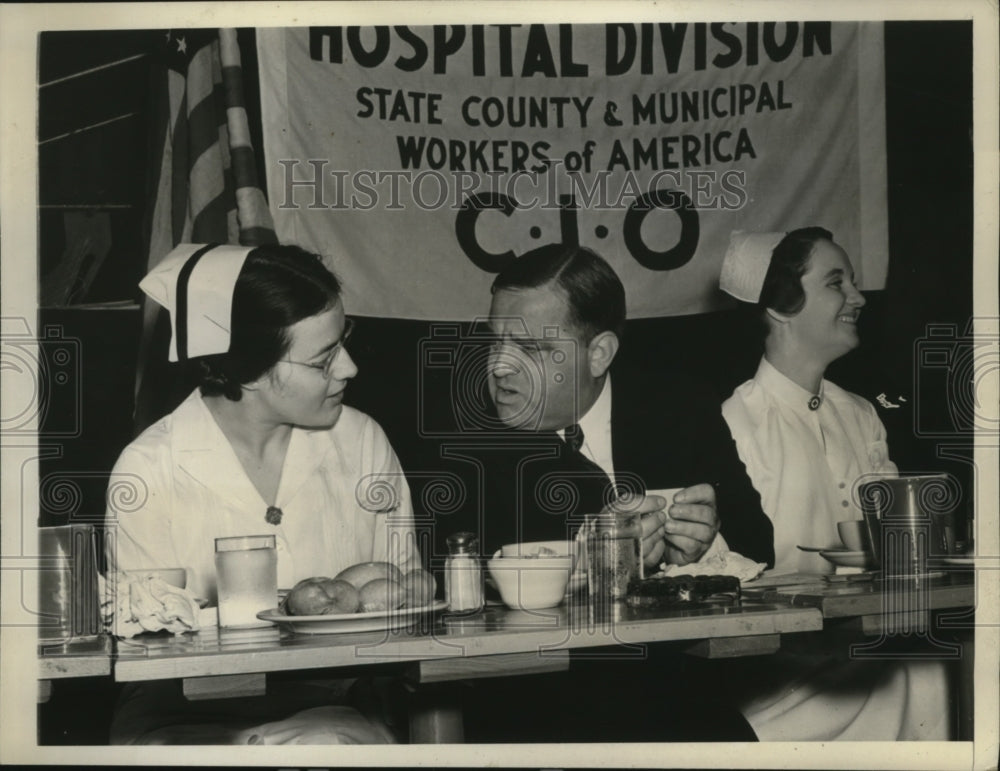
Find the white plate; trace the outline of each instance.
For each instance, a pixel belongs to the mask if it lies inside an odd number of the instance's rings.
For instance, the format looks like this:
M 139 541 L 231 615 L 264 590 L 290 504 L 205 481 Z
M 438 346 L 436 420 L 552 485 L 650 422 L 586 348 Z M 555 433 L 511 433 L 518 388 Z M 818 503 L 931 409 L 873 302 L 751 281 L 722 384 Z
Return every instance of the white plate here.
M 853 551 L 832 549 L 830 550 L 822 550 L 820 553 L 824 558 L 836 565 L 846 567 L 866 568 L 869 567 L 869 561 L 865 551 Z
M 291 616 L 281 612 L 277 607 L 259 612 L 257 618 L 288 628 L 297 633 L 308 634 L 354 633 L 390 629 L 402 629 L 417 623 L 421 616 L 437 612 L 445 608 L 447 604 L 441 599 L 429 605 L 416 608 L 404 608 L 392 611 L 378 611 L 342 614 L 303 616 Z

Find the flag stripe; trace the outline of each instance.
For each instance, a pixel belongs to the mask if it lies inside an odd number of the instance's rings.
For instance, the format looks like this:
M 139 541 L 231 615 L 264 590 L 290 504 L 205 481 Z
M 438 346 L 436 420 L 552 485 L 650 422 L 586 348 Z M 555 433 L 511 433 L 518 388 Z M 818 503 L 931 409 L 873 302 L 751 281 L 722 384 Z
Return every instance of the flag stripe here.
M 236 195 L 240 243 L 246 245 L 277 242 L 272 218 L 262 191 L 258 184 L 256 163 L 253 150 L 245 104 L 242 67 L 236 31 L 231 29 L 220 30 L 220 57 L 224 87 L 232 173 L 236 190 Z
M 254 164 L 254 157 L 252 148 L 248 146 L 240 147 L 235 146 L 231 148 L 231 167 L 236 188 L 256 187 L 257 182 Z
M 235 39 L 235 30 L 220 31 L 220 57 L 222 68 L 222 79 L 226 88 L 226 105 L 231 106 L 245 107 L 243 77 L 238 46 Z M 232 35 L 223 34 L 232 31 Z
M 220 195 L 225 189 L 224 171 L 218 147 L 214 146 L 207 149 L 192 165 L 190 173 L 190 209 L 193 216 L 197 217 L 204 207 Z
M 209 201 L 193 216 L 190 240 L 194 243 L 203 243 L 214 240 L 224 240 L 228 238 L 229 229 L 227 219 L 228 212 L 233 208 L 232 202 L 223 190 L 219 195 Z
M 227 211 L 226 220 L 228 237 L 231 243 L 237 243 L 240 239 L 240 228 L 238 214 L 236 208 L 231 208 Z
M 230 144 L 231 148 L 245 147 L 252 149 L 252 145 L 246 113 L 244 108 L 240 107 L 229 107 L 226 112 L 227 116 L 227 124 L 230 134 Z
M 214 96 L 216 83 L 221 82 L 221 69 L 217 80 L 214 76 L 216 71 L 212 61 L 218 49 L 214 44 L 204 46 L 194 54 L 188 67 L 187 88 L 187 101 L 189 110 L 193 109 Z
M 159 170 L 152 214 L 149 225 L 149 238 L 150 242 L 148 266 L 152 269 L 170 250 L 174 244 L 171 234 L 171 198 L 170 194 L 171 170 L 173 162 L 173 147 L 169 132 L 163 131 L 158 141 L 161 148 Z M 166 121 L 162 126 L 166 129 Z
M 250 246 L 256 246 L 268 244 L 277 244 L 277 237 L 275 231 L 269 227 L 241 227 L 239 233 L 240 241 L 241 245 Z
M 162 67 L 152 145 L 161 152 L 154 162 L 153 174 L 157 182 L 151 189 L 148 267 L 152 267 L 178 243 L 223 243 L 251 245 L 276 242 L 271 215 L 258 182 L 246 112 L 237 35 L 235 30 L 169 30 L 160 59 Z M 155 332 L 158 315 L 150 305 L 144 315 L 144 327 L 137 371 L 135 426 L 137 433 L 178 403 L 187 393 L 175 370 L 165 369 L 167 340 Z
M 241 245 L 268 244 L 277 243 L 277 237 L 271 224 L 271 216 L 262 192 L 258 187 L 238 187 L 235 192 L 240 220 L 240 241 Z
M 176 118 L 172 138 L 172 156 L 173 162 L 171 172 L 170 208 L 172 226 L 171 230 L 173 245 L 180 243 L 184 229 L 184 222 L 187 212 L 189 180 L 188 141 L 188 127 L 186 110 L 181 109 Z
M 192 161 L 198 160 L 207 151 L 213 148 L 218 148 L 219 153 L 224 145 L 220 140 L 219 132 L 224 130 L 225 124 L 217 119 L 216 106 L 211 99 L 205 100 L 194 109 L 190 111 L 187 118 L 189 129 L 188 145 Z

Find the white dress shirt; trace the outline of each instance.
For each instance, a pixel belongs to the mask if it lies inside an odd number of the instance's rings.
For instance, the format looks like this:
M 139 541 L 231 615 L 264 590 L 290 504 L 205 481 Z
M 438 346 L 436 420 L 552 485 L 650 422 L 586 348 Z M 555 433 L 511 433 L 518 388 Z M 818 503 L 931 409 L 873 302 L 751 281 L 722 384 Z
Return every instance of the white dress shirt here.
M 578 424 L 583 433 L 584 440 L 580 450 L 583 455 L 594 463 L 606 473 L 613 485 L 615 481 L 615 474 L 612 451 L 611 406 L 612 402 L 611 379 L 609 374 L 597 399 L 587 412 L 579 418 Z M 557 432 L 561 438 L 565 439 L 565 428 Z

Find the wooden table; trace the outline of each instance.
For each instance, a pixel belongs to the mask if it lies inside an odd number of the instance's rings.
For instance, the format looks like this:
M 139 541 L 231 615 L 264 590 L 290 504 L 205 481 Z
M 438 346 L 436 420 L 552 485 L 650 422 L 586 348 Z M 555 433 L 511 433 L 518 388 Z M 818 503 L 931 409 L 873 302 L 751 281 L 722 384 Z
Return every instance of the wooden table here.
M 106 676 L 112 673 L 112 640 L 107 634 L 90 638 L 76 639 L 65 641 L 39 641 L 38 703 L 44 703 L 50 698 L 53 680 L 67 678 Z
M 975 584 L 973 570 L 951 570 L 937 572 L 928 579 L 881 578 L 876 574 L 860 574 L 824 577 L 819 575 L 801 574 L 767 577 L 759 582 L 746 585 L 743 592 L 745 598 L 773 602 L 785 602 L 798 607 L 813 607 L 819 609 L 825 619 L 855 617 L 872 620 L 895 614 L 963 607 L 973 607 L 975 603 Z
M 442 613 L 409 629 L 346 634 L 300 635 L 269 627 L 247 630 L 221 630 L 212 623 L 197 633 L 178 636 L 156 634 L 115 641 L 113 660 L 109 638 L 103 637 L 89 649 L 50 649 L 41 655 L 40 679 L 109 674 L 121 682 L 180 678 L 190 700 L 264 694 L 268 672 L 405 663 L 417 691 L 434 692 L 435 684 L 471 679 L 566 670 L 571 650 L 616 646 L 620 655 L 648 643 L 675 643 L 692 654 L 710 657 L 742 656 L 772 653 L 779 649 L 781 636 L 852 626 L 860 636 L 883 636 L 914 629 L 930 611 L 938 615 L 935 627 L 964 628 L 960 705 L 961 716 L 968 716 L 961 733 L 971 736 L 972 614 L 977 595 L 972 571 L 951 571 L 911 588 L 861 577 L 776 576 L 745 586 L 742 606 L 715 605 L 683 610 L 641 610 L 618 606 L 616 618 L 607 623 L 593 623 L 585 604 L 528 612 L 490 606 L 479 615 L 455 618 Z M 411 742 L 461 741 L 461 712 L 434 697 L 411 713 Z M 957 608 L 942 620 L 940 612 Z
M 303 635 L 280 631 L 275 627 L 245 630 L 228 630 L 210 626 L 197 633 L 177 637 L 160 635 L 142 636 L 118 642 L 113 676 L 121 682 L 180 678 L 190 700 L 264 694 L 266 672 L 410 662 L 410 678 L 416 687 L 456 680 L 556 671 L 569 668 L 569 650 L 612 646 L 642 654 L 642 644 L 658 642 L 692 643 L 694 653 L 709 656 L 736 656 L 775 652 L 782 634 L 821 630 L 823 617 L 816 608 L 792 607 L 786 603 L 757 603 L 743 606 L 717 606 L 668 611 L 617 607 L 617 616 L 607 623 L 592 623 L 586 605 L 573 605 L 528 612 L 493 606 L 472 617 L 450 617 L 445 613 L 411 629 L 345 634 Z M 461 741 L 461 713 L 436 698 L 421 705 L 410 716 L 411 742 Z

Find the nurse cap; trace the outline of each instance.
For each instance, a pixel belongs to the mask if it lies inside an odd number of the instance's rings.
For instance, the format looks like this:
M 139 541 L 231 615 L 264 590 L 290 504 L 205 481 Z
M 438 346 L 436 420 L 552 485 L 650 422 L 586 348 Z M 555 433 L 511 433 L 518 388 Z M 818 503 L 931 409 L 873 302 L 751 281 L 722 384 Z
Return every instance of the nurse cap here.
M 180 244 L 162 259 L 138 284 L 145 294 L 169 311 L 172 332 L 168 358 L 171 362 L 227 352 L 230 346 L 231 318 L 234 287 L 247 256 L 255 247 L 213 244 Z
M 729 245 L 722 264 L 719 282 L 720 289 L 739 300 L 751 303 L 758 303 L 770 262 L 773 250 L 787 233 L 781 232 L 755 232 L 733 231 L 731 235 Z

